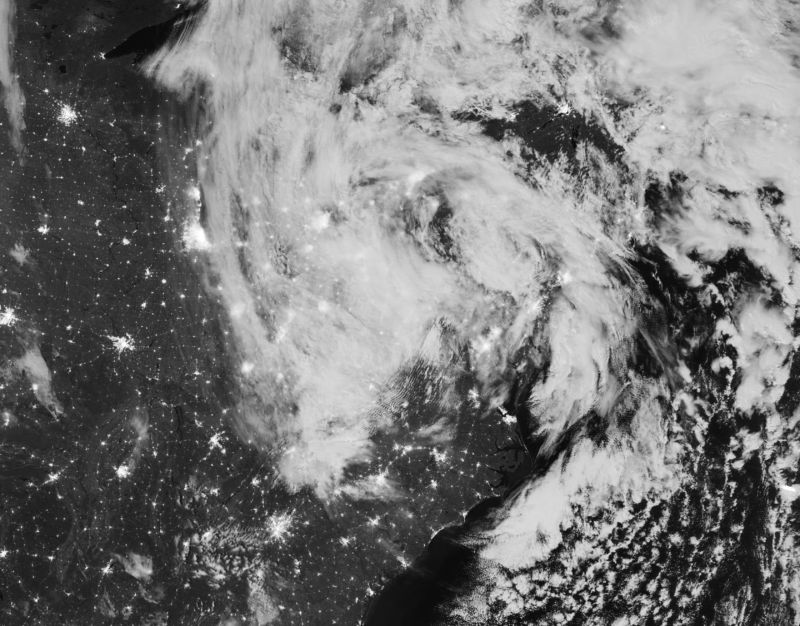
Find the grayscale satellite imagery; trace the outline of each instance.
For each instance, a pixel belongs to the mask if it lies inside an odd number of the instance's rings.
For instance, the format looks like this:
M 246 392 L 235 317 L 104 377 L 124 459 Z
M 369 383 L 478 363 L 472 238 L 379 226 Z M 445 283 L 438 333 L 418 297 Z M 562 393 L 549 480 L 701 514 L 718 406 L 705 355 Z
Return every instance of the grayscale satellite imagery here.
M 0 626 L 797 626 L 800 622 L 800 234 L 800 73 L 800 1 L 784 0 L 0 0 Z

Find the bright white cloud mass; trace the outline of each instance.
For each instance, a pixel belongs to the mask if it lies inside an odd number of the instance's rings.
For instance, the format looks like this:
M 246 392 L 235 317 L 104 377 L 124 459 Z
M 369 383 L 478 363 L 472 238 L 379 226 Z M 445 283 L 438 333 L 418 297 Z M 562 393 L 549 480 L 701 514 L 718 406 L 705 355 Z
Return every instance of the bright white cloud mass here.
M 195 182 L 175 176 L 175 198 L 182 198 L 187 246 L 205 264 L 208 288 L 223 303 L 230 325 L 232 357 L 242 365 L 235 420 L 240 436 L 278 458 L 282 478 L 294 491 L 309 486 L 324 500 L 363 489 L 345 477 L 347 466 L 371 457 L 373 435 L 390 429 L 406 394 L 408 372 L 422 362 L 445 389 L 455 370 L 469 369 L 488 416 L 508 399 L 515 377 L 536 370 L 524 401 L 526 424 L 550 466 L 519 489 L 491 531 L 475 537 L 488 567 L 511 573 L 549 558 L 573 526 L 576 507 L 589 516 L 613 509 L 604 523 L 624 523 L 627 507 L 676 493 L 685 478 L 686 454 L 702 454 L 699 440 L 718 397 L 704 395 L 708 371 L 726 376 L 737 412 L 763 414 L 771 427 L 737 448 L 735 463 L 761 448 L 767 473 L 792 464 L 794 449 L 777 444 L 794 423 L 776 409 L 789 376 L 797 296 L 800 146 L 797 6 L 787 0 L 690 0 L 593 3 L 508 0 L 365 1 L 361 0 L 210 1 L 194 25 L 146 63 L 149 76 L 197 103 L 191 143 L 199 165 Z M 691 355 L 698 343 L 672 344 L 660 309 L 690 305 L 670 300 L 670 287 L 644 278 L 638 257 L 644 249 L 661 258 L 683 291 L 722 313 L 712 325 L 721 356 L 713 366 Z M 585 116 L 595 135 L 579 137 L 559 157 L 540 144 L 532 160 L 521 133 L 487 133 L 489 120 L 511 127 L 525 122 L 521 101 L 562 116 Z M 715 267 L 735 252 L 764 280 L 721 293 Z M 604 440 L 564 444 L 592 413 L 607 426 Z M 513 615 L 529 607 L 513 585 L 493 597 Z M 478 591 L 458 613 L 480 623 L 484 600 Z M 196 182 L 202 192 L 202 210 L 183 191 Z M 656 373 L 635 371 L 643 350 Z M 796 576 L 788 555 L 783 576 Z M 371 484 L 362 497 L 376 497 Z

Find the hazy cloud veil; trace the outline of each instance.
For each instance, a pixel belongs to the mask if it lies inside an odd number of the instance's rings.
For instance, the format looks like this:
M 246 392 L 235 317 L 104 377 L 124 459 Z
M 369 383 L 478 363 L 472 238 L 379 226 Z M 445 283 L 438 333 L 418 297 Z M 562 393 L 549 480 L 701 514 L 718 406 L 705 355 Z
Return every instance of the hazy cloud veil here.
M 22 132 L 24 128 L 23 112 L 24 108 L 24 99 L 18 79 L 14 71 L 13 54 L 15 5 L 11 0 L 0 0 L 0 85 L 10 129 L 10 137 L 13 147 L 19 151 L 22 149 Z

